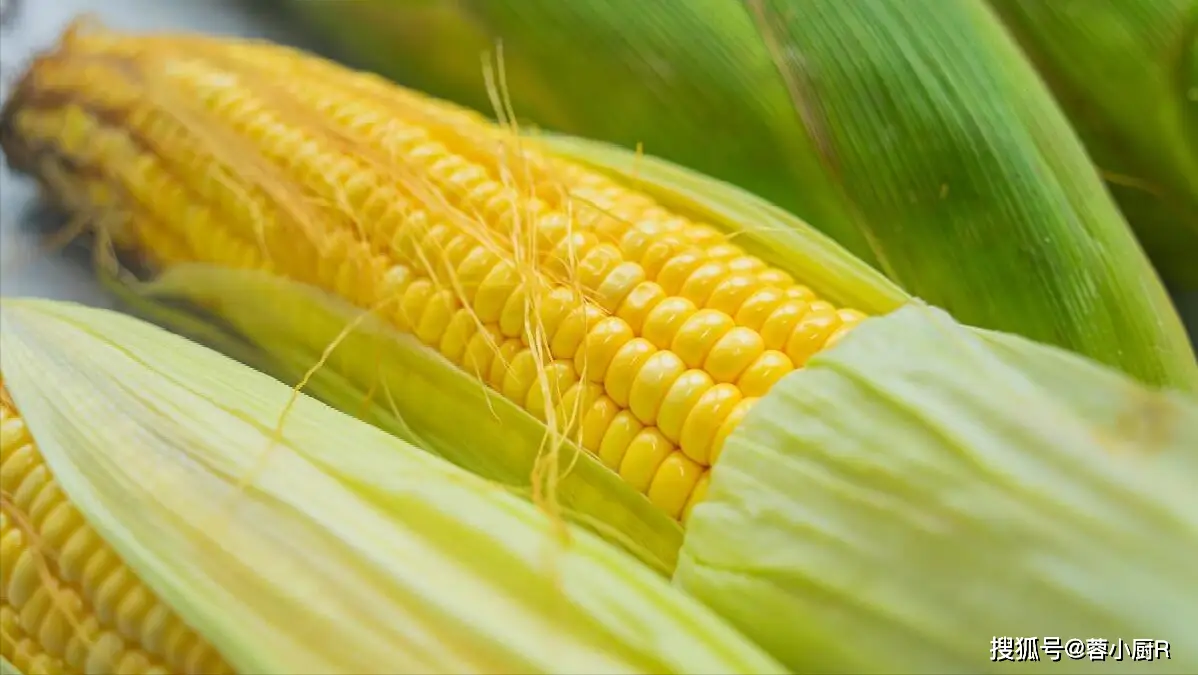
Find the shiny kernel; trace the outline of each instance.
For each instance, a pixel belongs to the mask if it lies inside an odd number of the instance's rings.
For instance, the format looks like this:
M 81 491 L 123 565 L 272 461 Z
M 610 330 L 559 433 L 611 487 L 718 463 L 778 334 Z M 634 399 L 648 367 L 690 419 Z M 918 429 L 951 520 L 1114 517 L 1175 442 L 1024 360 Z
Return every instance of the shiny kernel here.
M 497 390 L 502 391 L 506 377 L 516 356 L 527 349 L 518 339 L 507 339 L 500 346 L 491 363 L 488 383 Z M 517 402 L 522 399 L 516 399 Z
M 867 315 L 857 310 L 849 308 L 838 309 L 837 313 L 842 322 L 846 324 L 854 323 L 858 323 L 868 318 Z
M 478 245 L 463 258 L 455 272 L 455 283 L 461 291 L 464 302 L 473 305 L 478 292 L 487 277 L 499 263 L 499 257 L 485 246 Z
M 468 255 L 478 248 L 477 239 L 466 233 L 459 233 L 449 241 L 440 253 L 439 257 L 446 272 L 452 271 L 456 272 Z
M 732 272 L 739 273 L 758 273 L 767 269 L 766 263 L 757 257 L 745 255 L 733 259 L 727 262 L 728 267 Z
M 622 262 L 609 272 L 595 290 L 596 299 L 600 306 L 608 312 L 614 314 L 632 291 L 646 280 L 645 272 L 641 266 L 632 262 Z
M 676 258 L 691 249 L 691 245 L 680 237 L 675 235 L 664 235 L 649 243 L 641 256 L 634 257 L 629 254 L 628 259 L 638 260 L 646 272 L 647 278 L 657 281 L 664 268 Z
M 832 303 L 822 300 L 817 299 L 810 301 L 810 311 L 831 312 L 836 312 L 837 308 Z
M 739 389 L 730 384 L 717 384 L 706 392 L 691 410 L 682 427 L 680 444 L 681 448 L 687 455 L 700 464 L 711 465 L 710 458 L 713 440 L 724 420 L 743 398 Z
M 734 316 L 737 324 L 760 332 L 762 327 L 771 315 L 786 299 L 784 291 L 772 286 L 766 286 L 755 291 L 743 302 Z
M 678 295 L 688 298 L 698 306 L 705 306 L 719 284 L 731 274 L 726 266 L 716 262 L 708 262 L 701 265 L 690 274 L 682 285 Z
M 536 220 L 535 227 L 539 245 L 542 250 L 552 249 L 565 237 L 572 227 L 571 221 L 566 214 L 559 212 L 551 212 L 540 215 Z
M 669 351 L 659 351 L 649 357 L 635 375 L 629 396 L 629 408 L 646 425 L 654 425 L 661 404 L 671 386 L 686 370 L 686 366 L 677 355 Z
M 604 313 L 602 309 L 590 303 L 586 303 L 572 311 L 567 315 L 551 338 L 550 349 L 555 358 L 572 358 L 584 342 L 592 328 L 605 318 Z
M 538 378 L 538 365 L 532 350 L 523 349 L 511 359 L 502 380 L 501 393 L 511 401 L 523 406 L 529 391 Z
M 786 353 L 798 367 L 802 367 L 810 357 L 822 350 L 827 339 L 842 324 L 835 310 L 821 308 L 810 312 L 801 319 L 790 336 L 786 345 Z
M 684 233 L 687 238 L 694 244 L 699 246 L 712 247 L 719 245 L 724 240 L 725 235 L 717 229 L 709 225 L 700 224 L 696 224 L 685 228 Z
M 430 345 L 436 345 L 444 334 L 459 305 L 456 297 L 452 291 L 446 289 L 435 293 L 431 296 L 415 328 L 415 333 L 420 340 Z
M 434 287 L 431 281 L 427 279 L 419 279 L 409 284 L 401 301 L 398 317 L 401 325 L 405 330 L 409 330 L 418 324 L 425 308 L 435 291 Z
M 785 350 L 788 339 L 799 322 L 810 310 L 810 305 L 806 301 L 789 299 L 778 306 L 770 315 L 759 330 L 765 343 L 766 349 Z
M 12 451 L 0 465 L 0 488 L 8 492 L 14 492 L 18 485 L 23 479 L 38 462 L 33 446 L 27 441 L 23 445 Z
M 666 298 L 657 304 L 646 316 L 641 332 L 642 337 L 648 340 L 660 349 L 668 349 L 683 325 L 699 311 L 693 302 L 685 298 L 675 296 Z
M 577 266 L 575 278 L 583 288 L 594 290 L 598 288 L 605 277 L 623 261 L 623 255 L 616 245 L 604 243 L 597 245 L 586 253 Z
M 807 301 L 813 303 L 818 300 L 817 296 L 809 287 L 802 285 L 790 285 L 785 291 L 788 298 Z
M 520 285 L 512 290 L 504 304 L 499 317 L 499 328 L 502 334 L 510 338 L 524 337 L 527 333 L 531 309 L 526 285 Z
M 621 409 L 609 396 L 601 396 L 584 412 L 582 428 L 582 444 L 584 449 L 599 455 L 603 438 Z
M 620 238 L 620 248 L 626 259 L 633 261 L 642 261 L 649 249 L 656 241 L 656 233 L 646 231 L 640 228 L 633 228 L 624 232 Z
M 675 519 L 679 519 L 700 478 L 705 472 L 704 468 L 682 453 L 674 450 L 660 465 L 648 489 L 647 495 L 651 502 L 659 507 L 668 515 Z
M 744 303 L 762 284 L 751 275 L 745 274 L 730 274 L 720 281 L 704 304 L 706 308 L 722 311 L 730 316 L 735 317 Z
M 656 473 L 664 461 L 675 449 L 660 431 L 653 427 L 645 427 L 631 441 L 619 465 L 619 475 L 632 487 L 642 494 L 648 490 Z
M 550 255 L 546 258 L 544 270 L 548 275 L 566 278 L 574 278 L 580 263 L 594 246 L 599 243 L 596 237 L 592 233 L 583 231 L 574 231 L 567 234 L 553 249 Z
M 775 350 L 766 350 L 745 370 L 736 383 L 744 396 L 749 397 L 757 397 L 764 396 L 780 379 L 794 370 L 793 362 L 785 353 Z
M 632 225 L 623 214 L 612 211 L 605 213 L 601 213 L 596 221 L 592 224 L 592 230 L 600 237 L 605 240 L 619 242 Z
M 461 360 L 462 367 L 468 373 L 485 380 L 488 380 L 493 361 L 502 343 L 503 339 L 496 326 L 490 325 L 475 333 L 470 339 Z
M 599 458 L 605 465 L 614 470 L 619 469 L 633 440 L 644 427 L 629 410 L 620 410 L 613 418 L 602 438 L 598 453 Z
M 386 310 L 393 311 L 399 307 L 406 288 L 413 279 L 411 272 L 406 266 L 396 265 L 389 268 L 385 274 L 380 284 L 380 301 L 388 303 Z
M 706 249 L 706 253 L 709 259 L 722 262 L 726 262 L 741 256 L 745 253 L 740 247 L 729 243 L 719 243 L 711 246 Z
M 756 398 L 744 398 L 730 411 L 716 433 L 712 443 L 711 456 L 711 466 L 716 465 L 723 450 L 728 437 L 742 421 L 752 408 L 760 399 Z
M 651 211 L 659 226 L 664 232 L 673 233 L 683 233 L 688 229 L 695 226 L 690 221 L 682 217 L 673 215 L 667 211 L 659 207 L 653 207 Z
M 734 383 L 748 367 L 765 352 L 764 341 L 756 331 L 742 327 L 735 327 L 716 342 L 708 354 L 703 364 L 703 369 L 707 371 L 716 382 Z
M 702 252 L 692 249 L 677 254 L 662 266 L 661 270 L 655 279 L 668 294 L 675 295 L 679 294 L 685 282 L 696 269 L 706 262 Z
M 700 368 L 714 346 L 720 339 L 735 328 L 734 320 L 726 314 L 715 310 L 704 309 L 697 312 L 680 327 L 669 347 L 691 368 Z
M 687 524 L 695 506 L 702 502 L 706 497 L 710 482 L 710 469 L 707 469 L 699 478 L 692 492 L 689 497 L 681 518 L 683 525 Z
M 653 282 L 644 282 L 635 287 L 624 300 L 615 314 L 626 321 L 635 334 L 641 333 L 648 314 L 661 302 L 667 298 L 665 291 L 657 284 Z
M 829 349 L 837 344 L 847 335 L 860 324 L 855 323 L 844 323 L 834 331 L 827 339 L 824 344 L 823 350 Z
M 706 392 L 716 384 L 707 372 L 702 370 L 693 369 L 687 371 L 674 381 L 667 392 L 658 409 L 656 424 L 663 434 L 673 442 L 678 443 L 681 438 L 682 428 L 688 414 Z
M 543 332 L 543 338 L 547 343 L 559 329 L 566 317 L 586 304 L 586 299 L 572 288 L 562 286 L 558 286 L 547 292 L 541 291 L 540 300 L 535 310 L 540 320 L 540 328 Z
M 27 427 L 21 418 L 13 416 L 5 418 L 0 423 L 0 447 L 9 448 L 17 448 L 31 442 L 32 440 Z M 29 455 L 31 463 L 33 457 L 32 450 Z M 6 487 L 9 483 L 3 483 Z M 7 476 L 9 474 L 5 473 L 3 475 Z
M 649 342 L 642 338 L 634 338 L 619 349 L 610 364 L 604 379 L 604 387 L 609 396 L 622 407 L 627 407 L 634 377 L 648 358 L 658 350 Z
M 601 386 L 593 383 L 581 382 L 574 378 L 573 383 L 566 389 L 555 409 L 556 418 L 559 424 L 559 428 L 570 434 L 580 431 L 588 412 L 600 398 L 605 396 Z M 580 433 L 570 439 L 581 442 L 584 434 Z
M 454 363 L 461 363 L 469 342 L 478 331 L 479 327 L 477 320 L 470 310 L 463 309 L 457 309 L 442 335 L 438 348 L 442 355 Z
M 494 267 L 479 286 L 474 299 L 474 309 L 482 323 L 498 323 L 509 298 L 521 284 L 521 279 L 519 273 L 511 263 L 502 261 Z
M 794 283 L 793 277 L 787 273 L 779 269 L 773 268 L 770 268 L 757 272 L 757 277 L 762 283 L 780 288 L 786 288 L 791 287 Z
M 608 316 L 602 319 L 589 331 L 583 343 L 574 354 L 575 365 L 582 373 L 585 378 L 592 382 L 602 382 L 610 364 L 618 350 L 635 337 L 631 327 L 621 318 Z
M 563 396 L 578 381 L 572 362 L 568 360 L 557 360 L 545 366 L 542 376 L 536 377 L 524 401 L 524 409 L 541 421 L 548 421 L 549 413 L 555 411 Z M 555 429 L 566 429 L 565 420 L 555 420 Z

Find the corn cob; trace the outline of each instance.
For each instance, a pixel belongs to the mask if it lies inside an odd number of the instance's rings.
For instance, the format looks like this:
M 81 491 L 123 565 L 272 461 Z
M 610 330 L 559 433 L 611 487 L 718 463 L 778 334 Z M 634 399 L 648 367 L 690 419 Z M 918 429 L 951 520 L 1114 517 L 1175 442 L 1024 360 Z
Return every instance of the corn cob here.
M 490 112 L 499 109 L 488 95 L 480 54 L 489 53 L 506 76 L 515 113 L 545 128 L 645 151 L 748 189 L 808 221 L 911 293 L 970 325 L 1013 332 L 1089 356 L 1150 383 L 1198 391 L 1198 374 L 1190 343 L 1163 286 L 1058 104 L 985 0 L 746 0 L 683 0 L 647 3 L 640 0 L 525 0 L 515 3 L 456 0 L 359 0 L 350 4 L 292 1 L 284 2 L 337 53 L 422 91 Z M 1064 89 L 1073 81 L 1106 89 L 1130 115 L 1128 141 L 1151 135 L 1171 145 L 1139 167 L 1099 162 L 1100 169 L 1126 170 L 1179 208 L 1138 230 L 1167 282 L 1192 276 L 1194 202 L 1171 199 L 1193 193 L 1193 156 L 1175 161 L 1189 146 L 1179 134 L 1185 112 L 1172 110 L 1185 96 L 1186 13 L 1169 14 L 1190 1 L 1026 0 L 1028 14 L 1058 15 L 1068 26 L 1051 48 L 1067 49 L 1068 35 L 1110 27 L 1109 39 L 1088 41 L 1087 53 L 1110 47 L 1118 64 L 1082 57 L 1061 60 Z M 1086 95 L 1069 101 L 1074 120 L 1109 119 L 1101 100 Z M 1136 113 L 1166 85 L 1178 96 L 1166 106 Z M 1136 201 L 1158 201 L 1140 186 L 1123 192 Z M 1136 81 L 1126 91 L 1108 82 L 1126 72 Z M 1111 14 L 1137 15 L 1137 20 L 1112 23 Z M 1169 173 L 1189 185 L 1155 179 Z
M 855 327 L 866 315 L 825 302 L 786 273 L 746 253 L 710 226 L 690 221 L 608 177 L 520 144 L 481 117 L 281 47 L 197 38 L 132 37 L 101 33 L 69 34 L 57 52 L 39 59 L 18 87 L 3 114 L 3 147 L 12 164 L 36 174 L 65 205 L 97 215 L 115 242 L 159 268 L 187 260 L 264 270 L 324 288 L 384 316 L 543 421 L 566 432 L 672 517 L 684 518 L 703 495 L 725 438 L 774 383 Z
M 145 674 L 189 673 L 215 675 L 233 672 L 217 653 L 137 578 L 68 500 L 54 478 L 0 380 L 0 495 L 4 496 L 0 513 L 0 655 L 26 675 L 74 672 Z
M 33 672 L 142 673 L 597 673 L 781 673 L 777 664 L 715 615 L 637 561 L 574 524 L 558 522 L 517 495 L 300 394 L 292 388 L 178 336 L 121 314 L 50 301 L 5 299 L 0 305 L 0 364 L 10 401 L 3 406 L 5 489 L 1 610 L 3 659 Z M 49 573 L 39 573 L 35 548 L 43 554 Z M 21 479 L 14 493 L 7 489 L 12 477 Z

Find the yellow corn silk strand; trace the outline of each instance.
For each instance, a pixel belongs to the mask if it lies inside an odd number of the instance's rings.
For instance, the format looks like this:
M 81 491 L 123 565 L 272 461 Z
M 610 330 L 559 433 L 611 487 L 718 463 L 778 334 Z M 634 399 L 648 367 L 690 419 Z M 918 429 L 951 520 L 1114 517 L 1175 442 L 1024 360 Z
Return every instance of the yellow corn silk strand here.
M 18 411 L 8 398 L 0 378 L 0 528 L 0 655 L 26 675 L 66 673 L 168 674 L 175 673 L 218 675 L 233 672 L 217 653 L 153 594 L 88 524 L 56 483 Z
M 30 68 L 4 112 L 2 144 L 12 165 L 35 174 L 67 207 L 95 218 L 117 244 L 156 266 L 189 260 L 265 270 L 326 289 L 364 308 L 372 308 L 558 431 L 564 431 L 667 513 L 683 520 L 705 493 L 709 474 L 729 433 L 773 384 L 858 324 L 865 315 L 822 301 L 812 290 L 743 251 L 712 226 L 697 223 L 608 177 L 545 153 L 479 116 L 301 53 L 274 45 L 179 36 L 163 37 L 74 32 Z

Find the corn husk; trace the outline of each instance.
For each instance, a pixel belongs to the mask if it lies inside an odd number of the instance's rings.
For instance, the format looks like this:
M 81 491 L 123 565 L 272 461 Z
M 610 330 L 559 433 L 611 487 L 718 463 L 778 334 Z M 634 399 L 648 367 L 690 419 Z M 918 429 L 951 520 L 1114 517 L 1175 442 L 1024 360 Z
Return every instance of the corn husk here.
M 775 655 L 791 672 L 920 673 L 1002 672 L 1194 672 L 1198 665 L 1198 580 L 1192 572 L 1198 549 L 1198 398 L 1179 392 L 1154 392 L 1090 361 L 1009 335 L 968 331 L 937 310 L 915 305 L 864 324 L 848 338 L 781 382 L 731 435 L 705 501 L 692 514 L 674 582 L 712 606 Z M 989 642 L 1001 636 L 1108 640 L 1124 657 L 1054 661 L 992 661 Z M 1122 652 L 1121 638 L 1129 648 L 1136 639 L 1169 640 L 1172 659 L 1148 663 Z
M 633 0 L 462 2 L 455 0 L 367 0 L 351 3 L 290 2 L 355 63 L 370 65 L 410 86 L 490 112 L 495 111 L 480 55 L 501 41 L 504 82 L 518 118 L 549 129 L 634 147 L 743 186 L 809 221 L 911 292 L 971 325 L 1014 332 L 1095 358 L 1154 384 L 1174 384 L 1172 354 L 1192 355 L 1168 297 L 1061 111 L 1031 66 L 983 0 L 790 0 L 637 2 Z
M 291 388 L 193 343 L 129 317 L 69 304 L 7 298 L 0 307 L 0 356 L 6 386 L 64 492 L 142 580 L 222 653 L 240 673 L 781 672 L 775 663 L 707 610 L 627 555 L 578 528 L 565 528 L 521 498 L 305 396 L 292 400 Z
M 1198 92 L 1198 71 L 1194 67 L 1194 25 L 1198 4 L 1191 0 L 989 0 L 1033 60 L 1084 141 L 1089 153 L 1102 171 L 1107 184 L 1166 280 L 1182 288 L 1198 288 L 1198 267 L 1193 260 L 1198 244 L 1198 118 L 1194 113 Z
M 314 397 L 490 481 L 506 486 L 568 516 L 628 551 L 666 577 L 673 571 L 682 539 L 682 527 L 589 454 L 576 447 L 573 436 L 559 434 L 419 341 L 336 297 L 309 286 L 256 271 L 192 264 L 175 266 L 150 283 L 117 291 L 144 317 L 198 340 L 289 383 L 300 384 Z M 186 302 L 193 311 L 177 306 Z

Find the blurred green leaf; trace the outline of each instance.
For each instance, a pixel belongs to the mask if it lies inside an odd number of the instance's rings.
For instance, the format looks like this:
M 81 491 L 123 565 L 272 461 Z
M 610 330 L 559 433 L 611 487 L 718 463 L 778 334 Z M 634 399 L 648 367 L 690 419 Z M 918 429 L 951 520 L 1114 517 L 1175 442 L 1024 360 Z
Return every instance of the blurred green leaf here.
M 1191 0 L 989 0 L 1041 71 L 1081 136 L 1109 186 L 1151 256 L 1167 280 L 1183 288 L 1198 288 L 1198 135 L 1198 73 L 1195 69 L 1195 31 L 1198 26 L 1198 2 Z

